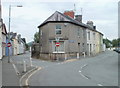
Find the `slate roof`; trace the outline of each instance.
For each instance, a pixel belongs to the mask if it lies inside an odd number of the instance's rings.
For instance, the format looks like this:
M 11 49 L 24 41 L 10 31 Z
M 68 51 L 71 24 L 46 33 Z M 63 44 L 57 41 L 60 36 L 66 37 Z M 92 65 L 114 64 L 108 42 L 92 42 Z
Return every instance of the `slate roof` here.
M 83 26 L 81 27 L 87 28 L 94 31 L 98 32 L 98 31 L 94 29 L 90 26 L 80 22 L 76 20 L 71 17 L 65 15 L 57 11 L 53 14 L 41 24 L 37 27 L 39 28 L 46 24 L 50 22 L 65 22 L 72 23 L 76 25 Z M 102 32 L 101 34 L 103 35 Z M 100 32 L 99 31 L 99 33 L 100 33 Z

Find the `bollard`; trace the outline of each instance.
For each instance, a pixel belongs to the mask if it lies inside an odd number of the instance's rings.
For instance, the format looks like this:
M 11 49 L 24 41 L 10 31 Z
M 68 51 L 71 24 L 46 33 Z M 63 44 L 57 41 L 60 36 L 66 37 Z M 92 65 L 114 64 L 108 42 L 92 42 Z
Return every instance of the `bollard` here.
M 83 52 L 84 57 L 85 59 L 85 52 Z
M 33 66 L 32 63 L 32 59 L 30 55 L 30 64 L 31 68 Z
M 25 73 L 26 71 L 26 61 L 23 61 L 24 71 Z
M 77 53 L 77 59 L 79 59 L 79 53 Z
M 67 58 L 67 54 L 65 54 L 65 61 Z

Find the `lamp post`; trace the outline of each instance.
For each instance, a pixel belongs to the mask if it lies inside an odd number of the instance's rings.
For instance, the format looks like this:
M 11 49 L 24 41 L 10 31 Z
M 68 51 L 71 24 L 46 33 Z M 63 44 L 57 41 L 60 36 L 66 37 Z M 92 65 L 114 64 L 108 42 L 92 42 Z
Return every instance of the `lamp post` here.
M 8 30 L 9 28 L 8 39 L 8 43 L 10 43 L 10 29 L 11 17 L 11 7 L 22 7 L 22 5 L 18 5 L 14 6 L 15 5 L 9 5 L 9 23 Z M 10 47 L 8 47 L 8 63 L 10 63 Z

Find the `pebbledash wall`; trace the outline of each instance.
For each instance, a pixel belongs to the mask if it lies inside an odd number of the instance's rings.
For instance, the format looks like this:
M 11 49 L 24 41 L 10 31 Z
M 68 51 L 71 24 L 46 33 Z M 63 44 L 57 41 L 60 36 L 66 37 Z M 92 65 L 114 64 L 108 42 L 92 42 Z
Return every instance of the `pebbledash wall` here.
M 103 43 L 102 40 L 103 34 L 99 32 L 93 27 L 91 27 L 91 25 L 84 24 L 82 23 L 77 21 L 71 17 L 65 15 L 59 12 L 56 12 L 51 16 L 44 22 L 37 28 L 39 28 L 40 36 L 40 40 L 39 49 L 37 49 L 34 47 L 31 49 L 34 51 L 38 51 L 40 58 L 49 59 L 61 59 L 76 58 L 78 54 L 79 56 L 83 55 L 83 53 L 84 51 L 86 55 L 95 55 L 103 51 L 101 48 Z M 55 46 L 56 40 L 56 38 L 60 38 L 59 39 L 60 46 L 58 47 Z

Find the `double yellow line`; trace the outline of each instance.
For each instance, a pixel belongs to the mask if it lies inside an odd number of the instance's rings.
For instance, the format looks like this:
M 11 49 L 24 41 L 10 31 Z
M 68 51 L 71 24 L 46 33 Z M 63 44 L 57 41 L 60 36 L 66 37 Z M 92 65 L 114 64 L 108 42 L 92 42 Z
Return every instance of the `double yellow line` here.
M 35 73 L 41 69 L 43 68 L 39 67 L 38 68 L 38 69 L 32 72 L 25 81 L 25 85 L 28 86 L 29 85 L 28 82 L 31 76 L 35 74 Z

